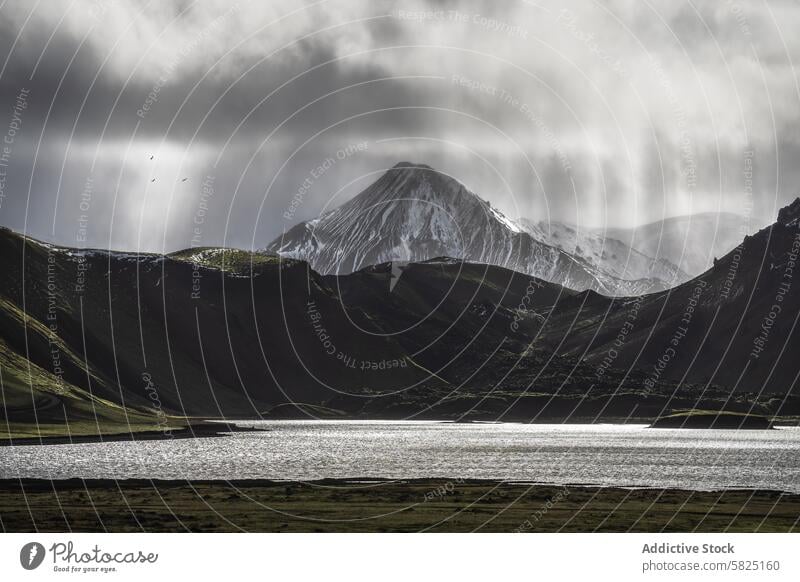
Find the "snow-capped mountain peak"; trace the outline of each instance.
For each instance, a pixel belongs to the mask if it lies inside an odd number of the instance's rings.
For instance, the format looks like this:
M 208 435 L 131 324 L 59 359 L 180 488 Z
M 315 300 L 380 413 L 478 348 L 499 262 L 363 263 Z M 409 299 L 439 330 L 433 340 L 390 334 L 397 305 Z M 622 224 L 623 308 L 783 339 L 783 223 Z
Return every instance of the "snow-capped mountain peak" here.
M 313 220 L 297 225 L 268 245 L 266 250 L 284 256 L 308 261 L 314 269 L 323 274 L 346 274 L 371 265 L 396 261 L 417 262 L 443 256 L 506 267 L 578 290 L 591 289 L 608 294 L 629 294 L 661 288 L 659 282 L 651 280 L 624 281 L 598 268 L 579 256 L 575 256 L 537 238 L 455 179 L 424 164 L 401 162 L 390 169 L 353 199 Z

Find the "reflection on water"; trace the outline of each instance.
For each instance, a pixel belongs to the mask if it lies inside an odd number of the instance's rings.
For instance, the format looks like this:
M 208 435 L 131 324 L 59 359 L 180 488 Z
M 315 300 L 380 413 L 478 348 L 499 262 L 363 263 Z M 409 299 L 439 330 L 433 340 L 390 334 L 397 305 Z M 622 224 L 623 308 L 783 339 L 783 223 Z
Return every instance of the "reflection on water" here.
M 413 478 L 436 477 L 498 479 L 529 482 L 718 489 L 730 487 L 775 489 L 800 493 L 800 430 L 744 431 L 679 429 L 671 430 L 646 429 L 642 426 L 578 425 L 467 424 L 397 421 L 249 421 L 236 424 L 268 431 L 233 433 L 229 437 L 60 445 L 0 447 L 0 477 L 70 478 L 239 479 L 314 480 L 324 478 Z

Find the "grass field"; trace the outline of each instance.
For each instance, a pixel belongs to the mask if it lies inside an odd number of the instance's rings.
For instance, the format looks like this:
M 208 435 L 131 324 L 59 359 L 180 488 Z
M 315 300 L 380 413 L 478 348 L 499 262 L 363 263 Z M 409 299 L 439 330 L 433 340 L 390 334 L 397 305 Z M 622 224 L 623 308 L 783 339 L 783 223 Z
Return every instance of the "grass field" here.
M 678 532 L 796 532 L 800 515 L 800 496 L 768 491 L 693 492 L 678 490 L 631 490 L 611 488 L 540 486 L 480 481 L 423 480 L 392 482 L 323 481 L 303 484 L 265 481 L 203 482 L 170 482 L 93 480 L 89 481 L 0 480 L 0 523 L 5 531 L 77 532 L 98 531 L 216 532 L 221 531 L 289 532 L 521 532 L 663 531 Z

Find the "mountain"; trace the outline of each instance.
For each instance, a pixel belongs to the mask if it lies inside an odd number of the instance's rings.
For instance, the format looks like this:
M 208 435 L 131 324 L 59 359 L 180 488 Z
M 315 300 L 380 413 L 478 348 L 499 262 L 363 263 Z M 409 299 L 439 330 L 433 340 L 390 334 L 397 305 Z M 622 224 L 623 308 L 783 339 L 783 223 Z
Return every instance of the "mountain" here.
M 657 259 L 633 248 L 619 240 L 592 229 L 582 229 L 576 226 L 555 221 L 541 221 L 537 222 L 527 219 L 522 219 L 517 222 L 530 234 L 537 239 L 582 259 L 586 262 L 619 279 L 625 280 L 650 279 L 664 282 L 663 288 L 667 288 L 688 280 L 690 276 L 669 260 L 662 258 Z
M 652 278 L 624 279 L 606 271 L 586 259 L 538 239 L 454 179 L 425 165 L 403 162 L 393 167 L 353 199 L 316 219 L 298 224 L 268 245 L 265 250 L 285 257 L 308 261 L 317 272 L 324 274 L 348 274 L 368 266 L 389 262 L 418 262 L 442 256 L 503 267 L 578 290 L 590 289 L 609 295 L 631 295 L 668 287 L 663 280 Z
M 406 355 L 391 337 L 364 342 L 348 329 L 362 319 L 358 313 L 343 314 L 337 294 L 304 263 L 230 249 L 192 249 L 169 255 L 133 254 L 56 247 L 4 230 L 0 231 L 0 268 L 4 274 L 0 290 L 0 340 L 5 358 L 17 364 L 3 369 L 5 383 L 13 376 L 21 408 L 13 408 L 14 419 L 51 418 L 82 420 L 95 399 L 151 417 L 165 413 L 183 416 L 251 416 L 276 405 L 289 402 L 315 402 L 333 394 L 357 392 L 367 383 L 375 394 L 427 379 L 423 370 L 406 366 L 390 375 L 342 367 L 341 363 L 327 355 L 310 311 L 324 314 L 326 330 L 349 330 L 338 334 L 335 345 L 344 353 L 359 353 L 363 359 L 397 360 Z M 67 414 L 74 400 L 82 402 L 74 415 Z M 36 382 L 32 383 L 27 363 L 34 365 Z
M 636 299 L 610 299 L 591 291 L 579 292 L 500 267 L 442 258 L 402 265 L 382 263 L 345 275 L 320 275 L 301 261 L 232 249 L 196 248 L 165 255 L 135 254 L 57 247 L 0 228 L 0 362 L 2 431 L 17 435 L 109 433 L 177 425 L 198 418 L 260 418 L 313 417 L 544 420 L 635 420 L 643 422 L 701 404 L 707 408 L 767 414 L 798 408 L 798 399 L 741 393 L 730 402 L 731 388 L 720 384 L 700 385 L 665 376 L 649 385 L 649 370 L 625 367 L 622 357 L 596 378 L 598 352 L 584 353 L 594 342 L 613 341 L 624 305 Z M 785 387 L 775 382 L 772 392 Z
M 753 234 L 754 230 L 744 216 L 730 213 L 700 213 L 691 215 L 668 218 L 631 229 L 621 228 L 593 229 L 594 234 L 618 240 L 645 255 L 654 259 L 666 261 L 676 266 L 683 272 L 692 277 L 699 275 L 712 266 L 714 258 L 722 256 L 738 245 L 744 236 Z
M 800 350 L 800 332 L 797 325 L 800 314 L 800 282 L 796 281 L 798 255 L 800 251 L 800 198 L 781 210 L 775 223 L 744 239 L 737 247 L 715 261 L 710 269 L 674 289 L 637 298 L 620 300 L 595 295 L 583 297 L 579 303 L 563 302 L 552 310 L 542 333 L 546 343 L 563 355 L 580 358 L 597 366 L 597 376 L 602 377 L 605 367 L 635 368 L 647 372 L 646 386 L 664 380 L 723 385 L 734 391 L 796 393 L 800 364 L 795 356 Z

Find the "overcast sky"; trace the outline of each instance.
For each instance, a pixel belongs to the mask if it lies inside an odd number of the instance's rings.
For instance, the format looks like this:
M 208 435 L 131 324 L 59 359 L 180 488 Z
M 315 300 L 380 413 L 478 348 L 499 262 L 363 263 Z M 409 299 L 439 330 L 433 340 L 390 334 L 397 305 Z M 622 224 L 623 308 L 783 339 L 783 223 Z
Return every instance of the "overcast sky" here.
M 453 2 L 162 0 L 8 0 L 0 7 L 0 214 L 0 224 L 61 244 L 147 251 L 168 251 L 196 244 L 262 248 L 283 230 L 347 200 L 398 161 L 424 162 L 454 176 L 513 218 L 552 219 L 588 225 L 631 226 L 675 215 L 718 210 L 748 215 L 754 228 L 771 222 L 778 209 L 800 193 L 800 92 L 795 60 L 800 64 L 800 3 L 791 0 L 688 2 L 672 0 Z M 751 164 L 752 190 L 744 177 Z

